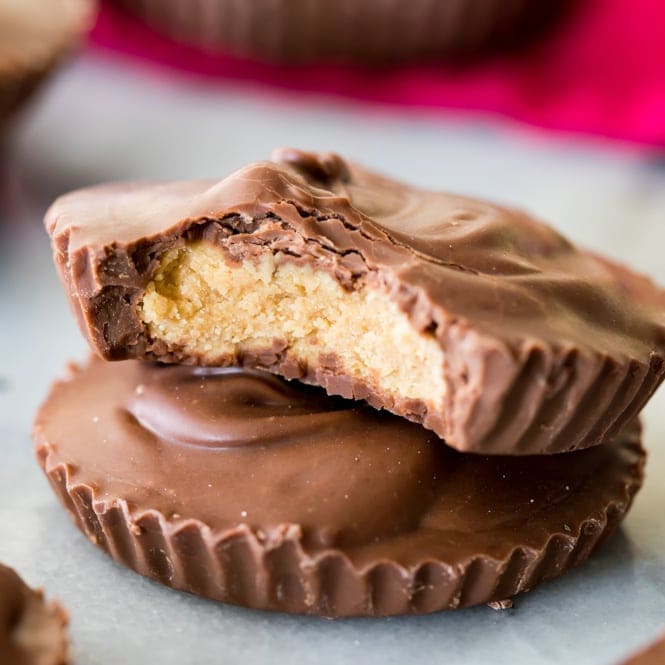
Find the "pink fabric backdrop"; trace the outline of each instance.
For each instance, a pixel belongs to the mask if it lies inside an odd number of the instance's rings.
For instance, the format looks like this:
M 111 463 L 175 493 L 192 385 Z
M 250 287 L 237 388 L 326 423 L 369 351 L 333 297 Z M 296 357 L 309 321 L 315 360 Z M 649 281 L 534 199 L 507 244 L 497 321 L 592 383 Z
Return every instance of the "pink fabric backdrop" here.
M 92 37 L 94 45 L 206 77 L 254 81 L 284 89 L 317 92 L 404 106 L 463 109 L 496 113 L 540 127 L 563 131 L 591 134 L 653 147 L 665 148 L 665 0 L 577 0 L 577 8 L 547 37 L 518 56 L 506 56 L 460 69 L 439 65 L 408 65 L 380 71 L 355 66 L 315 65 L 284 66 L 257 62 L 224 55 L 212 55 L 196 48 L 179 45 L 153 32 L 111 4 L 104 4 Z

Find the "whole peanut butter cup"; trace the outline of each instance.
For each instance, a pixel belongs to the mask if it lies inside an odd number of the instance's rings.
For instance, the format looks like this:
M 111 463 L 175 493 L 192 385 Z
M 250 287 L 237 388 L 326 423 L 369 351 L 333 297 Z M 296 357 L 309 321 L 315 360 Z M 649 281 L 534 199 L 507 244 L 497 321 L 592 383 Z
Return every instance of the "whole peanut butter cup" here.
M 84 367 L 72 367 L 68 378 L 57 382 L 38 413 L 34 433 L 37 456 L 56 493 L 80 530 L 94 543 L 119 562 L 163 584 L 206 597 L 255 608 L 329 616 L 386 615 L 430 612 L 504 600 L 557 576 L 585 560 L 623 518 L 641 482 L 644 459 L 638 423 L 631 424 L 607 444 L 558 456 L 483 456 L 462 454 L 442 444 L 434 434 L 405 420 L 352 401 L 328 397 L 319 389 L 287 382 L 266 372 L 159 365 L 139 362 L 107 363 L 95 358 Z

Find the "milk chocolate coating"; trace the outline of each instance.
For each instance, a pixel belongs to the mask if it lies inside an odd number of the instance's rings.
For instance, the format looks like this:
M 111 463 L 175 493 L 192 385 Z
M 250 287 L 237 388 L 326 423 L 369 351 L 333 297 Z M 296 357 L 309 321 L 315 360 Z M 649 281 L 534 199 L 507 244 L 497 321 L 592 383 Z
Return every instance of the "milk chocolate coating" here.
M 437 409 L 407 397 L 384 394 L 345 374 L 327 358 L 303 367 L 278 343 L 264 352 L 218 358 L 216 363 L 257 367 L 323 386 L 330 393 L 359 398 L 425 425 L 459 450 L 483 453 L 516 454 L 552 453 L 590 446 L 610 439 L 639 412 L 663 378 L 665 345 L 665 294 L 648 280 L 616 264 L 576 248 L 550 228 L 523 213 L 476 200 L 420 190 L 369 172 L 334 155 L 281 150 L 270 161 L 251 165 L 220 181 L 111 185 L 78 191 L 58 199 L 47 214 L 46 225 L 52 236 L 56 263 L 83 333 L 101 356 L 108 359 L 140 358 L 188 364 L 202 363 L 201 358 L 151 338 L 138 313 L 138 304 L 163 252 L 197 239 L 224 245 L 236 260 L 253 256 L 259 249 L 279 254 L 281 260 L 305 261 L 333 275 L 348 290 L 365 286 L 383 289 L 408 316 L 416 330 L 433 335 L 445 351 L 444 378 L 448 394 Z
M 66 665 L 68 650 L 66 632 L 67 614 L 56 602 L 46 603 L 42 592 L 31 589 L 24 583 L 14 570 L 0 564 L 0 662 L 4 665 Z
M 320 390 L 284 381 L 265 372 L 168 366 L 136 362 L 107 363 L 95 358 L 84 368 L 72 368 L 70 377 L 56 384 L 37 416 L 34 435 L 38 459 L 65 508 L 86 536 L 116 560 L 145 575 L 174 588 L 249 607 L 331 616 L 423 613 L 502 600 L 556 576 L 584 560 L 621 520 L 641 483 L 644 454 L 639 442 L 639 426 L 633 423 L 609 444 L 558 456 L 513 457 L 464 455 L 442 445 L 433 433 L 407 421 L 354 402 L 326 397 Z

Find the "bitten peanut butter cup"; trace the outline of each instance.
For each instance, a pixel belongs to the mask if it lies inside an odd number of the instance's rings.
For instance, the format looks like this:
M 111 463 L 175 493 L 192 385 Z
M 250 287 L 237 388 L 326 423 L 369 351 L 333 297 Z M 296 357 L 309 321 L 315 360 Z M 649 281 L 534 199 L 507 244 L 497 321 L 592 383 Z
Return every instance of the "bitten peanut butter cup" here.
M 107 363 L 95 358 L 86 367 L 73 367 L 68 378 L 57 383 L 37 415 L 34 433 L 37 456 L 56 493 L 80 530 L 94 543 L 119 562 L 172 588 L 247 607 L 329 616 L 423 613 L 500 601 L 557 576 L 585 560 L 622 519 L 641 483 L 644 457 L 638 424 L 632 423 L 608 444 L 557 456 L 510 457 L 466 455 L 449 448 L 423 427 L 356 402 L 327 397 L 324 392 L 257 371 L 168 366 L 137 362 Z
M 14 570 L 0 564 L 0 662 L 4 665 L 67 665 L 68 644 L 66 635 L 67 613 L 55 602 L 46 602 L 41 591 L 31 589 L 25 584 Z
M 47 213 L 46 224 L 53 241 L 56 263 L 81 328 L 94 349 L 105 359 L 135 358 L 208 366 L 234 365 L 264 369 L 325 388 L 329 393 L 359 399 L 426 426 L 458 450 L 486 454 L 560 453 L 609 441 L 636 416 L 665 375 L 665 294 L 647 279 L 573 245 L 552 229 L 523 213 L 481 201 L 414 188 L 370 172 L 335 155 L 280 150 L 271 161 L 251 165 L 219 181 L 112 185 L 78 191 L 60 198 Z
M 519 45 L 541 34 L 553 21 L 568 1 L 561 0 L 414 0 L 395 2 L 378 0 L 242 0 L 115 0 L 155 29 L 177 40 L 207 49 L 271 60 L 304 62 L 322 60 L 371 62 L 376 64 L 421 58 L 466 59 L 504 48 Z
M 75 45 L 91 25 L 96 4 L 93 0 L 0 0 L 0 131 L 8 119 L 32 93 L 46 76 Z

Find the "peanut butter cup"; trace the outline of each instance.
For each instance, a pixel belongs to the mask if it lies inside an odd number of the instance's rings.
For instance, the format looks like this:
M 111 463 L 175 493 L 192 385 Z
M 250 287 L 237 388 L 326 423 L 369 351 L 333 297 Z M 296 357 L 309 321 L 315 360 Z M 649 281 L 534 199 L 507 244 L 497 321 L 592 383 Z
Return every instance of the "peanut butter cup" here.
M 67 614 L 56 602 L 46 602 L 41 591 L 31 589 L 25 584 L 14 570 L 0 564 L 0 662 L 4 665 L 66 665 L 68 649 L 66 632 Z
M 96 0 L 0 0 L 0 131 L 8 119 L 34 91 L 45 77 L 76 44 L 92 24 Z
M 574 450 L 609 441 L 636 416 L 665 375 L 665 293 L 648 280 L 619 265 L 578 248 L 549 227 L 519 211 L 463 197 L 418 189 L 372 173 L 335 155 L 280 150 L 271 161 L 251 165 L 219 181 L 112 185 L 77 191 L 56 201 L 45 220 L 53 241 L 56 262 L 81 328 L 95 350 L 107 360 L 136 358 L 206 366 L 233 365 L 264 369 L 325 388 L 329 393 L 359 399 L 424 425 L 460 451 L 523 455 Z
M 558 456 L 483 456 L 462 454 L 442 444 L 433 433 L 405 420 L 260 371 L 170 366 L 138 362 L 107 363 L 95 358 L 83 367 L 72 366 L 69 376 L 56 384 L 36 417 L 34 437 L 38 458 L 54 489 L 81 532 L 117 561 L 168 586 L 211 598 L 256 608 L 330 616 L 423 613 L 503 600 L 557 576 L 585 560 L 622 519 L 641 483 L 644 458 L 638 423 L 632 423 L 607 444 Z

